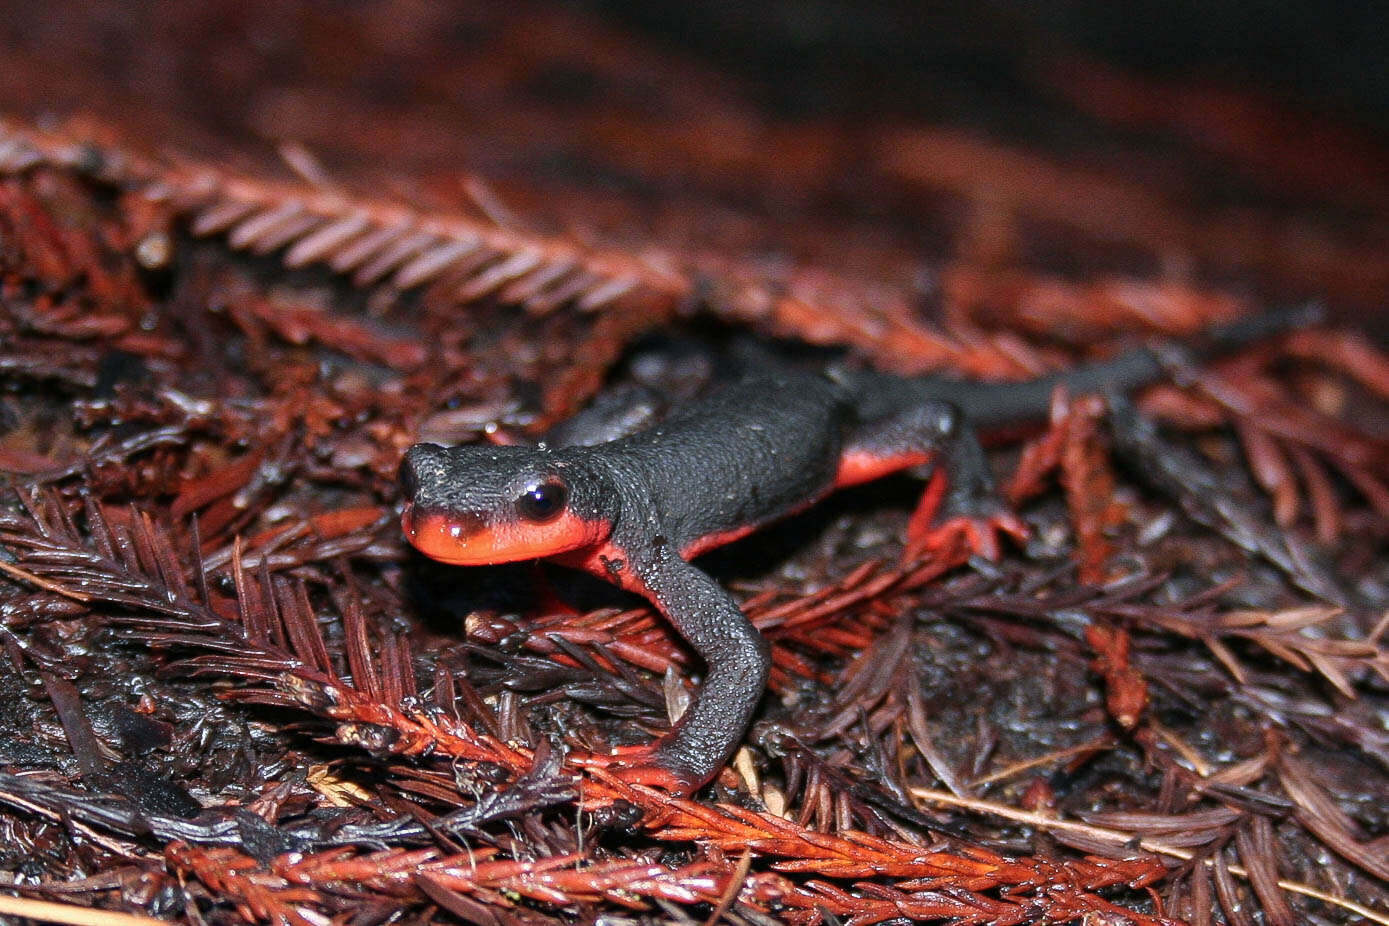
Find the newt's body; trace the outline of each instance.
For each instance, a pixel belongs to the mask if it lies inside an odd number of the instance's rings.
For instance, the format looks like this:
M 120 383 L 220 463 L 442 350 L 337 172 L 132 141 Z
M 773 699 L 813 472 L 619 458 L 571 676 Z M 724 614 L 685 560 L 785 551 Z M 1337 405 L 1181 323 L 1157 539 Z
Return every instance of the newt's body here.
M 641 397 L 602 402 L 554 430 L 550 442 L 531 447 L 415 445 L 402 460 L 403 529 L 410 542 L 429 557 L 452 564 L 477 566 L 544 558 L 588 571 L 650 600 L 708 663 L 705 683 L 682 719 L 631 768 L 632 777 L 686 792 L 712 779 L 739 743 L 763 691 L 770 663 L 766 642 L 723 588 L 688 560 L 813 504 L 830 492 L 931 461 L 945 478 L 946 495 L 927 493 L 921 513 L 946 516 L 933 531 L 927 519 L 912 518 L 927 537 L 962 531 L 980 552 L 993 555 L 997 530 L 1023 535 L 1022 524 L 993 499 L 992 481 L 974 429 L 1042 421 L 1058 385 L 1076 393 L 1124 393 L 1159 378 L 1169 369 L 1190 369 L 1189 353 L 1169 345 L 1025 382 L 977 383 L 851 371 L 808 372 L 754 357 L 750 374 L 657 423 Z M 1240 320 L 1204 333 L 1197 354 L 1216 353 L 1317 321 L 1321 308 L 1309 305 Z
M 431 558 L 458 565 L 482 565 L 543 558 L 586 570 L 652 601 L 708 663 L 706 682 L 686 714 L 650 753 L 652 779 L 686 791 L 711 779 L 739 742 L 764 688 L 769 665 L 766 643 L 724 589 L 688 559 L 814 503 L 834 490 L 934 460 L 950 474 L 946 512 L 976 527 L 1021 530 L 1017 522 L 977 504 L 990 490 L 988 473 L 972 427 L 1040 419 L 1058 383 L 1078 392 L 1130 389 L 1161 374 L 1156 354 L 1138 350 L 1113 361 L 1026 383 L 979 384 L 862 373 L 821 374 L 788 369 L 744 378 L 647 429 L 586 446 L 582 429 L 566 428 L 566 446 L 511 447 L 415 445 L 400 469 L 407 504 L 401 520 L 409 541 Z

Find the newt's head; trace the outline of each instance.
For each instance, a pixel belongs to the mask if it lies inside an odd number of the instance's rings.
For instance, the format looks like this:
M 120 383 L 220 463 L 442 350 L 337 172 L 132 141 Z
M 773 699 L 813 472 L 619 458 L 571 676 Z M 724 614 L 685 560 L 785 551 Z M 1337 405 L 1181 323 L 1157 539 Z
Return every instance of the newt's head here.
M 613 501 L 598 479 L 583 466 L 544 449 L 507 446 L 464 446 L 447 448 L 427 443 L 412 446 L 401 463 L 400 478 L 406 503 L 401 524 L 408 541 L 433 559 L 456 565 L 486 565 L 541 558 L 602 543 L 611 529 L 611 518 L 603 512 Z

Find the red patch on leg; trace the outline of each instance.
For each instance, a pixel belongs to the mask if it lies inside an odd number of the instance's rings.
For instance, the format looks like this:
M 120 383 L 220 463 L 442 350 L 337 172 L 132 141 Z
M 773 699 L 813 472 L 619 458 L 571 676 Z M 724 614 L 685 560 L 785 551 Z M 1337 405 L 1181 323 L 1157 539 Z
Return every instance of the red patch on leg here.
M 908 523 L 907 530 L 907 538 L 910 544 L 915 544 L 928 536 L 931 532 L 945 492 L 947 480 L 943 469 L 937 469 L 931 476 L 921 498 Z
M 902 470 L 929 462 L 934 456 L 932 452 L 916 451 L 906 453 L 882 455 L 860 450 L 851 450 L 841 456 L 835 480 L 835 488 L 842 488 L 872 481 Z

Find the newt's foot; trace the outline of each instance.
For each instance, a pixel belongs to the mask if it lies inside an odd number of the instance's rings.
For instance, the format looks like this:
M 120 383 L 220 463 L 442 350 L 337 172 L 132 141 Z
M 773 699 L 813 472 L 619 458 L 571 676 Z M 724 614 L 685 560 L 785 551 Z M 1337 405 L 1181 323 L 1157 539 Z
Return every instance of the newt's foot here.
M 602 767 L 621 781 L 661 789 L 680 797 L 688 797 L 705 782 L 686 770 L 664 753 L 659 742 L 649 744 L 617 747 L 609 752 L 574 756 L 575 763 L 587 767 Z
M 931 526 L 916 536 L 909 533 L 903 559 L 912 559 L 926 553 L 949 549 L 961 541 L 972 554 L 988 560 L 997 560 L 1001 554 L 1001 535 L 1007 535 L 1019 542 L 1025 542 L 1029 534 L 1026 525 L 1012 512 L 999 512 L 990 515 L 978 516 L 959 516 Z
M 1029 532 L 1024 522 L 992 494 L 947 497 L 945 477 L 938 471 L 932 478 L 907 526 L 907 543 L 903 559 L 913 559 L 925 553 L 946 550 L 962 541 L 973 554 L 989 560 L 997 560 L 1001 552 L 1001 535 L 1007 535 L 1022 543 L 1027 539 Z M 942 520 L 936 521 L 943 508 L 946 514 Z

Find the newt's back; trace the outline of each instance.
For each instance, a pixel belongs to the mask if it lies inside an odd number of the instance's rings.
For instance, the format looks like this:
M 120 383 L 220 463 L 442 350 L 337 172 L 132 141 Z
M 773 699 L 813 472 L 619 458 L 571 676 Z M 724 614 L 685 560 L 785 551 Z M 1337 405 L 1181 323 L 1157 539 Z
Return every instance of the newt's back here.
M 781 370 L 772 375 L 750 377 L 730 385 L 651 428 L 588 451 L 648 500 L 659 526 L 681 550 L 709 536 L 743 533 L 800 507 L 824 494 L 833 485 L 849 411 L 842 391 L 821 375 Z M 627 509 L 624 518 L 639 513 Z

